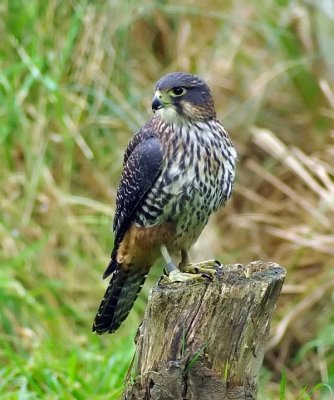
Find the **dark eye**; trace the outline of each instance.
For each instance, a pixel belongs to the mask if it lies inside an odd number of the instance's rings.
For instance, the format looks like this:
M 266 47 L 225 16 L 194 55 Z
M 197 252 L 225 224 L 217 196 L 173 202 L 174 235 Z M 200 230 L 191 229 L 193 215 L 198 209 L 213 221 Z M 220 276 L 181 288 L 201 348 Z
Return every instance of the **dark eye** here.
M 185 93 L 185 89 L 181 87 L 176 87 L 172 89 L 172 94 L 175 96 L 180 96 L 184 94 Z

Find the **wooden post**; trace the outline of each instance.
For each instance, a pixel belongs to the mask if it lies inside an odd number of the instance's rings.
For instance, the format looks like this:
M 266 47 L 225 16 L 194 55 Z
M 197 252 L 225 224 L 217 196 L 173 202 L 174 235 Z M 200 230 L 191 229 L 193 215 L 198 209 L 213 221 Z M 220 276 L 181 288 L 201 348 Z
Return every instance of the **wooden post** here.
M 176 283 L 158 286 L 152 290 L 144 319 L 137 338 L 137 358 L 132 372 L 133 381 L 128 383 L 122 398 L 128 400 L 247 400 L 256 399 L 258 374 L 263 360 L 266 342 L 269 332 L 271 319 L 285 278 L 285 269 L 274 263 L 257 261 L 245 266 L 239 264 L 223 266 L 219 275 L 211 282 L 196 282 Z

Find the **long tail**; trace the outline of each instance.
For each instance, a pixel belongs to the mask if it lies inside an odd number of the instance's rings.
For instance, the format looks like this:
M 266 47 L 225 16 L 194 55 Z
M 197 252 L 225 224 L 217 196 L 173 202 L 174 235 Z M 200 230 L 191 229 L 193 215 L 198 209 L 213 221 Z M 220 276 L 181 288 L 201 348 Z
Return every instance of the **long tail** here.
M 134 266 L 127 266 L 127 268 L 123 268 L 119 265 L 114 272 L 99 308 L 93 324 L 93 332 L 100 334 L 107 332 L 110 333 L 114 333 L 125 319 L 128 315 L 143 285 L 147 275 L 148 268 L 137 268 Z

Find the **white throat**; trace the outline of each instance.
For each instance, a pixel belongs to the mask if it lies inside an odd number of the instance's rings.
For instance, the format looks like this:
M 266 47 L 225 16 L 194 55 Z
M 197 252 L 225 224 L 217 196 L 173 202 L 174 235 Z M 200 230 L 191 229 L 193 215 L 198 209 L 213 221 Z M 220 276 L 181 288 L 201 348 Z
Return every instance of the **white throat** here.
M 160 109 L 155 112 L 160 116 L 160 117 L 162 121 L 168 124 L 175 124 L 180 125 L 178 124 L 183 124 L 184 122 L 183 118 L 181 118 L 173 106 L 168 106 Z

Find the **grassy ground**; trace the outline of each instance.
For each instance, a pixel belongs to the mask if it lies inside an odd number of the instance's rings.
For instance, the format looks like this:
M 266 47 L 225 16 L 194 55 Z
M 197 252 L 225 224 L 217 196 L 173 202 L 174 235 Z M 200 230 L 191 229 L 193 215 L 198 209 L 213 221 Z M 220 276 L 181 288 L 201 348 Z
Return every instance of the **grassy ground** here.
M 208 0 L 205 7 L 198 1 L 117 1 L 59 0 L 39 1 L 3 0 L 0 5 L 0 258 L 0 395 L 1 399 L 119 399 L 122 382 L 133 353 L 132 341 L 143 312 L 148 291 L 160 274 L 157 268 L 123 327 L 113 336 L 97 337 L 91 334 L 91 324 L 105 286 L 101 279 L 112 245 L 111 225 L 116 188 L 122 164 L 122 153 L 132 133 L 147 119 L 154 82 L 165 72 L 183 70 L 201 74 L 212 87 L 218 112 L 231 134 L 239 153 L 238 177 L 233 199 L 227 209 L 214 217 L 194 250 L 194 260 L 213 255 L 225 262 L 247 262 L 258 258 L 274 260 L 287 268 L 288 276 L 276 313 L 260 383 L 260 399 L 329 399 L 331 391 L 320 383 L 334 387 L 334 261 L 334 165 L 334 10 L 331 2 L 274 0 L 228 1 Z M 210 250 L 204 251 L 202 244 L 209 240 Z

